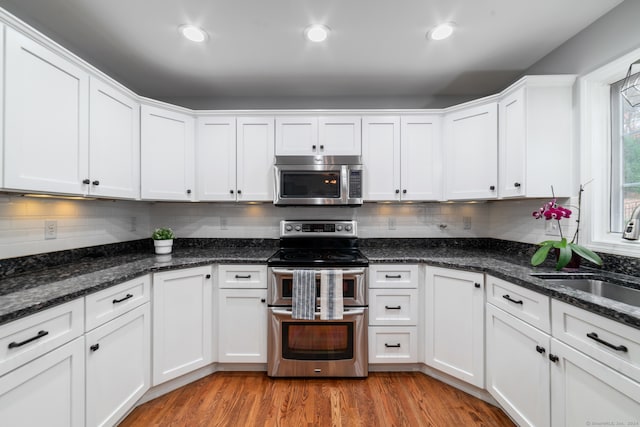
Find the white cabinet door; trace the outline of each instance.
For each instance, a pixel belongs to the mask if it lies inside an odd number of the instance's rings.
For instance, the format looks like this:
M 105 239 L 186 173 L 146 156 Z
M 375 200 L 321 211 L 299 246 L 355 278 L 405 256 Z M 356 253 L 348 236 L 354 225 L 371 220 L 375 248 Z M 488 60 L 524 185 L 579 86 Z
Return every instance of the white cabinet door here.
M 484 281 L 483 274 L 479 273 L 431 267 L 426 268 L 426 305 L 425 331 L 426 343 L 425 348 L 426 364 L 478 387 L 484 388 Z
M 218 294 L 218 361 L 222 363 L 226 362 L 249 363 L 267 363 L 267 306 L 266 301 L 267 289 L 219 289 Z
M 83 181 L 88 178 L 88 108 L 89 78 L 85 71 L 11 28 L 6 28 L 4 104 L 5 119 L 4 138 L 4 187 L 11 189 L 53 193 L 81 194 L 85 191 Z
M 274 121 L 273 117 L 237 117 L 237 201 L 273 201 L 274 181 L 273 163 L 274 159 Z
M 362 152 L 364 201 L 387 201 L 400 200 L 400 119 L 396 116 L 371 116 L 362 118 Z
M 318 121 L 317 117 L 309 116 L 280 116 L 275 118 L 275 151 L 276 155 L 308 155 L 319 154 L 318 133 Z
M 150 329 L 150 304 L 146 303 L 85 334 L 86 375 L 86 426 L 113 426 L 125 415 L 150 387 L 150 348 L 151 344 Z
M 197 200 L 202 201 L 236 201 L 236 117 L 215 116 L 213 117 L 198 117 L 197 122 L 196 147 L 196 176 Z
M 3 376 L 0 382 L 0 419 L 3 426 L 81 427 L 85 425 L 84 415 L 85 411 L 84 354 L 84 337 L 80 337 Z
M 440 116 L 402 116 L 401 121 L 401 167 L 401 199 L 411 201 L 441 200 L 443 191 L 442 184 L 442 163 L 441 120 Z
M 550 366 L 547 357 L 550 350 L 550 336 L 488 303 L 486 309 L 486 388 L 516 423 L 521 426 L 550 426 Z
M 90 112 L 89 127 L 90 131 L 89 170 L 88 183 L 85 183 L 88 193 L 94 196 L 135 199 L 140 197 L 140 131 L 139 104 L 131 98 L 123 93 L 95 78 L 90 79 Z
M 495 102 L 468 108 L 450 113 L 445 116 L 445 148 L 446 186 L 445 197 L 449 200 L 488 199 L 497 197 L 498 176 L 497 171 L 498 154 L 497 121 L 497 104 Z
M 499 104 L 499 165 L 500 169 L 499 180 L 499 191 L 500 197 L 513 197 L 525 195 L 526 153 L 525 89 L 521 88 L 502 99 Z M 537 172 L 541 174 L 547 173 L 546 169 Z
M 213 335 L 212 316 L 213 309 L 211 267 L 199 267 L 187 269 L 153 274 L 153 304 L 154 308 L 153 323 L 153 385 L 157 385 L 211 363 Z
M 187 201 L 193 200 L 194 166 L 194 120 L 191 116 L 151 106 L 143 105 L 141 109 L 141 195 L 143 199 L 156 200 L 164 200 Z
M 324 155 L 340 155 L 361 156 L 361 118 L 358 116 L 323 116 L 318 119 L 318 150 L 317 154 Z
M 603 424 L 614 425 L 637 425 L 640 412 L 640 384 L 574 349 L 552 338 L 550 359 L 555 362 L 551 364 L 551 378 L 552 426 L 578 426 Z

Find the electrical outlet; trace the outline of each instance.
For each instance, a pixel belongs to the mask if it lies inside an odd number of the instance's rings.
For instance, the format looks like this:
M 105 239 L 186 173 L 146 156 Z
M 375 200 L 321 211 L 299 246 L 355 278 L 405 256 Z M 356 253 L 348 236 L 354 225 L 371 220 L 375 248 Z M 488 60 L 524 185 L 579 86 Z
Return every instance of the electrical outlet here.
M 45 240 L 56 239 L 57 237 L 57 221 L 55 220 L 46 220 L 45 222 L 44 235 Z
M 388 229 L 391 230 L 395 230 L 396 228 L 396 218 L 388 218 Z
M 472 223 L 472 218 L 470 217 L 463 217 L 463 229 L 465 230 L 469 230 L 473 227 L 471 225 Z
M 558 222 L 554 220 L 547 220 L 549 221 L 545 221 L 545 234 L 549 236 L 560 236 L 560 230 L 559 232 Z
M 222 230 L 226 230 L 228 229 L 227 224 L 227 218 L 220 218 L 220 229 Z

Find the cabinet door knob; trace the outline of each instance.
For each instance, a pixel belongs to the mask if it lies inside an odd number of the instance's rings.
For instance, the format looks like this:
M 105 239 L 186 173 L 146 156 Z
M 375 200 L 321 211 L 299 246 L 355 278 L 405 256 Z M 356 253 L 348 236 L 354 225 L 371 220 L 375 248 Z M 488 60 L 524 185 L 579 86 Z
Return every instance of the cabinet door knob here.
M 312 150 L 316 150 L 316 145 L 312 145 Z
M 237 194 L 242 194 L 242 191 L 241 190 L 237 190 Z
M 405 189 L 403 189 L 402 193 L 405 194 L 407 193 L 407 190 Z
M 90 182 L 90 179 L 86 178 L 88 179 L 85 179 L 81 182 L 84 184 L 90 184 L 91 180 Z
M 191 194 L 191 189 L 187 189 L 186 192 L 187 194 Z
M 324 145 L 320 145 L 320 150 L 324 150 Z
M 266 301 L 266 299 L 265 298 L 261 298 L 260 302 L 261 300 L 261 303 L 265 303 Z
M 555 363 L 559 360 L 559 357 L 553 354 L 549 354 L 549 360 Z
M 396 194 L 399 194 L 400 192 L 399 188 L 398 190 L 397 188 L 395 191 Z
M 492 185 L 489 187 L 490 191 L 495 191 L 495 187 L 496 186 Z
M 101 183 L 97 180 L 94 180 L 92 183 L 92 185 L 97 186 Z
M 546 350 L 545 349 L 545 348 L 540 346 L 536 346 L 536 351 L 541 354 L 544 354 Z
M 232 188 L 230 191 L 230 194 L 234 194 L 234 190 Z
M 206 274 L 205 278 L 208 279 L 212 278 L 211 277 L 211 274 Z
M 481 284 L 476 282 L 477 283 L 474 283 L 475 288 L 480 288 L 481 286 Z
M 90 350 L 94 352 L 98 350 L 100 347 L 100 345 L 99 344 L 95 344 L 90 346 Z
M 514 185 L 514 187 L 518 188 L 522 186 L 521 185 L 519 182 L 515 182 Z

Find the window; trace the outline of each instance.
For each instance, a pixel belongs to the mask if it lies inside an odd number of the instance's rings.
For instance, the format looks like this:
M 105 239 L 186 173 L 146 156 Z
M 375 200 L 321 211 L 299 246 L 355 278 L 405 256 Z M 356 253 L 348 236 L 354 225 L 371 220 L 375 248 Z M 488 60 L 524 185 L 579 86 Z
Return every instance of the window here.
M 635 207 L 640 205 L 640 106 L 632 107 L 620 93 L 624 79 L 611 84 L 611 182 L 610 231 L 614 233 L 622 233 Z

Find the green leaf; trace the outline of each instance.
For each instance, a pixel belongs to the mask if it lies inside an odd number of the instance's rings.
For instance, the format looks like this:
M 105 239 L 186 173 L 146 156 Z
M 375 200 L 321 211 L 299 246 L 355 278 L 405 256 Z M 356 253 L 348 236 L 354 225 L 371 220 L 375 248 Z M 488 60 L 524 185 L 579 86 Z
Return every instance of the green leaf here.
M 573 243 L 570 243 L 569 245 L 573 252 L 574 252 L 583 258 L 593 263 L 598 265 L 602 265 L 603 263 L 602 259 L 598 255 L 592 251 L 586 248 Z
M 565 267 L 570 261 L 572 256 L 572 251 L 571 247 L 566 244 L 566 239 L 563 240 L 564 245 L 558 246 L 559 252 L 558 260 L 555 268 L 558 271 Z
M 550 250 L 553 246 L 553 241 L 541 242 L 542 246 L 535 252 L 531 259 L 531 264 L 534 266 L 540 265 L 547 257 Z

